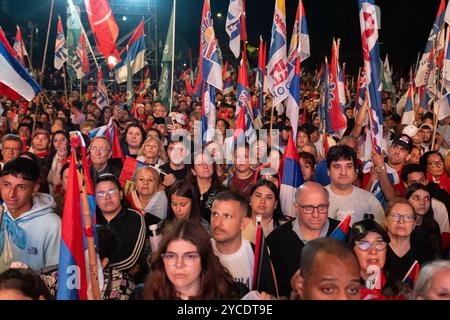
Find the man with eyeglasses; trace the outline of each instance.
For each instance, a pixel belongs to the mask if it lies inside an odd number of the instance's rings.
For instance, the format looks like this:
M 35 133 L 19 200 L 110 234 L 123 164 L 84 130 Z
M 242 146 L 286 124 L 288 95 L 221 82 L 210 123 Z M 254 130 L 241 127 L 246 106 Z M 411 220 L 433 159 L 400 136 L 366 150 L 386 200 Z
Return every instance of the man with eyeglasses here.
M 111 143 L 108 138 L 101 136 L 92 139 L 90 143 L 90 158 L 92 162 L 90 169 L 90 173 L 93 181 L 95 182 L 101 174 L 109 173 L 113 174 L 118 179 L 123 167 L 122 161 L 119 159 L 111 159 L 112 152 L 112 148 Z
M 342 221 L 347 215 L 351 215 L 351 225 L 355 222 L 363 219 L 365 213 L 369 212 L 374 214 L 376 222 L 384 224 L 384 211 L 379 201 L 369 192 L 354 185 L 353 184 L 357 178 L 357 161 L 356 152 L 350 147 L 346 145 L 338 145 L 330 148 L 327 157 L 328 173 L 331 181 L 329 185 L 325 187 L 329 193 L 330 199 L 330 205 L 328 211 L 329 217 Z
M 144 279 L 135 278 L 144 275 L 147 270 L 146 258 L 144 255 L 144 247 L 146 235 L 146 231 L 144 218 L 136 211 L 122 205 L 123 193 L 118 179 L 113 174 L 102 174 L 97 180 L 95 186 L 95 196 L 98 208 L 96 215 L 96 219 L 97 224 L 102 225 L 111 230 L 116 235 L 117 241 L 117 245 L 115 250 L 110 259 L 110 267 L 119 271 L 125 271 L 136 279 L 137 284 Z
M 286 223 L 280 226 L 270 233 L 267 239 L 272 261 L 275 271 L 279 288 L 280 295 L 289 297 L 292 289 L 290 282 L 291 278 L 300 267 L 301 252 L 306 243 L 316 238 L 329 236 L 334 229 L 338 226 L 339 221 L 328 217 L 328 208 L 330 204 L 328 192 L 323 186 L 315 182 L 305 182 L 296 192 L 294 207 L 296 208 L 297 216 L 295 220 Z
M 449 217 L 448 213 L 450 209 L 450 197 L 445 190 L 441 189 L 436 183 L 427 181 L 424 168 L 420 165 L 416 164 L 409 164 L 404 167 L 402 174 L 402 178 L 406 187 L 408 187 L 415 183 L 419 183 L 427 187 L 432 197 L 431 201 L 431 205 L 434 213 L 434 218 L 439 225 L 441 232 L 450 232 Z
M 2 139 L 2 160 L 0 163 L 0 168 L 2 169 L 5 163 L 13 159 L 17 158 L 22 150 L 23 146 L 23 143 L 19 136 L 11 134 L 6 134 Z
M 413 147 L 413 141 L 407 134 L 402 134 L 395 137 L 391 145 L 388 149 L 387 163 L 383 156 L 374 151 L 372 153 L 372 161 L 367 162 L 363 167 L 363 179 L 362 188 L 373 193 L 378 200 L 379 200 L 383 207 L 387 206 L 387 201 L 396 196 L 403 196 L 405 188 L 401 180 L 401 173 L 403 168 L 406 163 L 407 158 Z

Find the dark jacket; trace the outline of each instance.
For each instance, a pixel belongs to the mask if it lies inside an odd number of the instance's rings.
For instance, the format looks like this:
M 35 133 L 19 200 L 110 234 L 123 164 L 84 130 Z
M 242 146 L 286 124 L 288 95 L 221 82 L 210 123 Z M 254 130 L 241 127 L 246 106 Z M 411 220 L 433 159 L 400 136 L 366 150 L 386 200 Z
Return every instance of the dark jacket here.
M 143 217 L 139 213 L 132 209 L 123 206 L 122 209 L 117 216 L 108 222 L 104 217 L 100 210 L 97 210 L 96 219 L 97 224 L 105 226 L 112 231 L 116 238 L 117 242 L 116 250 L 112 255 L 109 264 L 111 268 L 121 271 L 127 270 L 131 268 L 139 262 L 143 251 L 146 238 L 145 222 Z
M 305 244 L 300 240 L 296 233 L 292 230 L 293 224 L 296 220 L 285 223 L 271 232 L 267 238 L 271 258 L 276 274 L 280 296 L 285 296 L 289 297 L 292 289 L 290 283 L 291 278 L 300 267 L 301 252 Z M 328 237 L 337 226 L 341 222 L 334 219 L 328 218 L 329 222 L 329 228 L 327 232 Z
M 114 175 L 117 179 L 119 179 L 121 172 L 123 168 L 123 164 L 121 159 L 109 159 L 106 166 L 102 171 L 98 172 L 95 168 L 93 164 L 91 164 L 89 169 L 92 180 L 95 183 L 99 176 L 102 174 L 106 173 L 110 173 Z

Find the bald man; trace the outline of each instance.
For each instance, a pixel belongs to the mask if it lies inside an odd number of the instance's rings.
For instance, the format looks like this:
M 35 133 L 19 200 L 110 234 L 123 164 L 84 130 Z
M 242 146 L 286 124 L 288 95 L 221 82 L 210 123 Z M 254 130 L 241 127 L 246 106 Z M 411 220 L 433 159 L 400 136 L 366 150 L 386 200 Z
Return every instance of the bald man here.
M 306 243 L 317 238 L 329 236 L 332 231 L 338 226 L 339 221 L 333 219 L 328 217 L 329 197 L 327 190 L 321 185 L 315 182 L 305 182 L 297 191 L 294 204 L 297 215 L 296 219 L 282 225 L 276 229 L 269 235 L 267 239 L 271 254 L 272 262 L 274 266 L 279 288 L 280 295 L 290 297 L 291 290 L 290 279 L 300 267 L 301 252 Z

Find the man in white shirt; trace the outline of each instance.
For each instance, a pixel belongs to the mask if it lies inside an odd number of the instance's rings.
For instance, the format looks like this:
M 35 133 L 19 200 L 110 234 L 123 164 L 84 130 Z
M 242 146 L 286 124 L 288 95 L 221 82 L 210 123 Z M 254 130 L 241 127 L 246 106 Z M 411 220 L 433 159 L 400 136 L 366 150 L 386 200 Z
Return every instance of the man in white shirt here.
M 329 191 L 330 203 L 328 213 L 329 217 L 339 220 L 343 220 L 349 213 L 352 217 L 351 224 L 363 220 L 364 214 L 369 213 L 374 215 L 376 221 L 382 225 L 384 222 L 384 211 L 380 203 L 372 193 L 353 185 L 354 182 L 357 177 L 357 162 L 356 153 L 353 149 L 346 145 L 338 145 L 330 148 L 327 157 L 328 172 L 332 183 L 325 187 Z
M 219 258 L 221 262 L 229 271 L 236 282 L 241 282 L 252 290 L 252 284 L 254 260 L 254 253 L 250 242 L 242 238 L 242 230 L 244 230 L 249 222 L 248 214 L 249 212 L 249 206 L 247 200 L 242 195 L 237 192 L 231 191 L 225 191 L 218 194 L 213 203 L 211 210 L 211 223 L 212 243 L 215 253 Z

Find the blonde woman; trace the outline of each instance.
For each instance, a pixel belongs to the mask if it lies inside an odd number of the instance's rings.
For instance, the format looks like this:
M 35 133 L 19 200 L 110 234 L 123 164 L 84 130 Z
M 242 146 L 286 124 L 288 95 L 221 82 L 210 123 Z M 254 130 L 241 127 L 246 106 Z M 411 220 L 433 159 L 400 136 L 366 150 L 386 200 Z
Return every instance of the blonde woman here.
M 161 165 L 167 162 L 168 158 L 162 142 L 157 137 L 153 136 L 148 136 L 142 145 L 138 152 L 137 160 L 152 165 Z
M 161 184 L 159 172 L 150 166 L 147 166 L 138 168 L 135 177 L 135 190 L 128 194 L 127 199 L 130 203 L 133 209 L 137 211 L 144 216 L 146 223 L 154 216 L 162 220 L 166 219 L 168 202 L 163 188 Z

